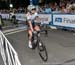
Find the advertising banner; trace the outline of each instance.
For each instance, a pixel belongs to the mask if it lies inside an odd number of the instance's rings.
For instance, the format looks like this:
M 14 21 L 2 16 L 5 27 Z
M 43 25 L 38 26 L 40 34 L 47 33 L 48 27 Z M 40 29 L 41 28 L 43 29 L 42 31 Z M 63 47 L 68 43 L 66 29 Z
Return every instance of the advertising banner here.
M 39 21 L 43 24 L 50 24 L 48 23 L 52 22 L 52 15 L 50 14 L 40 14 L 38 15 L 41 21 Z M 17 20 L 22 21 L 26 21 L 26 14 L 15 14 Z
M 52 15 L 50 14 L 40 14 L 38 15 L 41 20 L 41 24 L 50 24 L 48 23 L 52 22 Z
M 26 21 L 26 14 L 18 13 L 19 14 L 15 14 L 16 18 L 16 20 L 22 21 Z
M 72 27 L 75 28 L 75 14 L 53 14 L 53 25 L 60 26 L 68 27 Z
M 8 13 L 2 13 L 0 14 L 2 17 L 2 19 L 9 19 L 10 18 L 10 14 Z

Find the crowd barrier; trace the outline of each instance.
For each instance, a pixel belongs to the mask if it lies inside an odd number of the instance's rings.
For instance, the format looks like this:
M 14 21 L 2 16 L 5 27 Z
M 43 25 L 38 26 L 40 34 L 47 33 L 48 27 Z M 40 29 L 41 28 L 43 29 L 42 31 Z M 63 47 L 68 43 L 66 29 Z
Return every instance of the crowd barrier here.
M 58 27 L 69 28 L 73 28 L 71 29 L 75 28 L 75 14 L 53 14 L 52 17 L 53 18 L 52 21 L 53 24 L 51 24 L 57 27 L 60 26 Z
M 17 53 L 12 46 L 3 33 L 0 31 L 0 51 L 4 64 L 5 65 L 21 65 L 21 64 L 18 57 Z
M 39 14 L 40 19 L 41 17 L 41 22 L 47 24 L 51 25 L 52 26 L 60 27 L 69 28 L 75 28 L 75 14 L 66 14 L 62 13 L 64 14 L 60 13 L 53 13 L 49 14 Z M 16 13 L 15 16 L 16 16 L 16 20 L 22 21 L 26 21 L 26 14 L 22 13 Z M 4 18 L 8 19 L 10 16 L 7 14 L 2 14 L 2 18 Z
M 0 14 L 2 17 L 2 19 L 10 19 L 10 14 L 8 13 L 0 13 Z

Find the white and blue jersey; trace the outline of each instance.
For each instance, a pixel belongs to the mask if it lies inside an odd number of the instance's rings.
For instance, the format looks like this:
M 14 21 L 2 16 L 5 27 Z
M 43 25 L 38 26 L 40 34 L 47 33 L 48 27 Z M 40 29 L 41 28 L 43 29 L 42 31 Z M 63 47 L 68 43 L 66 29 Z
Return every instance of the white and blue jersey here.
M 27 22 L 31 22 L 33 27 L 36 27 L 34 26 L 38 24 L 35 22 L 36 18 L 37 16 L 38 18 L 38 13 L 35 13 L 31 15 L 30 13 L 27 13 Z
M 33 23 L 36 18 L 37 16 L 38 18 L 38 13 L 35 13 L 31 15 L 28 11 L 27 15 L 27 19 L 28 23 L 30 21 Z

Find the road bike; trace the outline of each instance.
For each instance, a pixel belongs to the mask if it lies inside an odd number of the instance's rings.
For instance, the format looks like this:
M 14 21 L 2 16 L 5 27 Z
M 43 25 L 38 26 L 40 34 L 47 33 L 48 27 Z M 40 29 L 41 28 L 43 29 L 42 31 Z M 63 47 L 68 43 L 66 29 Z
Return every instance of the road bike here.
M 40 37 L 40 31 L 36 31 L 36 29 L 32 34 L 32 41 L 31 39 L 33 49 L 37 48 L 39 54 L 42 60 L 45 62 L 48 60 L 48 54 L 45 46 L 42 41 Z

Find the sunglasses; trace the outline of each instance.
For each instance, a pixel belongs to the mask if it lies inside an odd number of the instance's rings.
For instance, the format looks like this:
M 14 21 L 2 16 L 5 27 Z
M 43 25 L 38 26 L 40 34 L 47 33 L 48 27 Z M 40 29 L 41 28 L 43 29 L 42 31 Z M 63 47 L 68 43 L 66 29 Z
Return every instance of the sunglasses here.
M 31 10 L 36 10 L 36 8 L 35 8 Z

